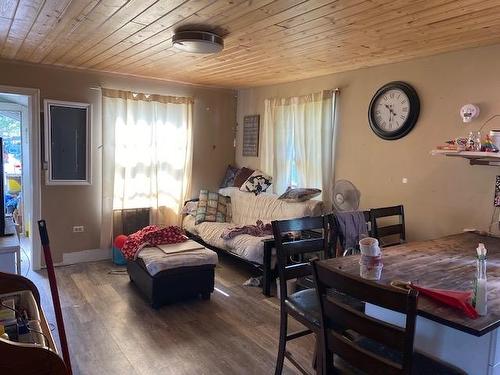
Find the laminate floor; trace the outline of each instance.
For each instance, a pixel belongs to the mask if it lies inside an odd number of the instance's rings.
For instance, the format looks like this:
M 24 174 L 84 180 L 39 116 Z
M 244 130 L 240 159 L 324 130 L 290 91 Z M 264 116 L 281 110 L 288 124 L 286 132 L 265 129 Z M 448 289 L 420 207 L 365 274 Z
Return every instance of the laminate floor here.
M 243 282 L 251 276 L 247 268 L 232 260 L 220 255 L 220 263 L 216 270 L 216 289 L 210 301 L 192 300 L 166 306 L 157 310 L 152 309 L 129 280 L 127 273 L 115 274 L 113 270 L 125 270 L 107 261 L 81 264 L 57 268 L 56 272 L 70 350 L 74 374 L 155 374 L 180 375 L 205 374 L 216 375 L 273 374 L 278 344 L 279 320 L 279 301 L 275 298 L 264 298 L 259 288 L 242 286 Z M 287 347 L 301 363 L 310 368 L 314 344 L 314 337 L 308 336 L 289 343 Z M 55 322 L 46 272 L 31 272 L 27 275 L 38 285 L 42 298 L 42 303 L 50 322 Z M 296 374 L 296 370 L 286 364 L 283 374 Z M 291 329 L 303 328 L 298 324 L 291 324 Z

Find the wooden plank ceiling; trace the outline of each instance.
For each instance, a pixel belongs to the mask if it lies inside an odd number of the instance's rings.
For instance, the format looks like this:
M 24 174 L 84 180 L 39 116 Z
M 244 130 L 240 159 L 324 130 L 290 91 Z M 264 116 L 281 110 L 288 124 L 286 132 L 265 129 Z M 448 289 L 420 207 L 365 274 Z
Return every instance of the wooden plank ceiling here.
M 500 0 L 141 0 L 0 0 L 0 58 L 85 69 L 122 73 L 140 76 L 227 87 L 245 87 L 285 82 L 365 67 L 395 62 L 444 52 L 500 42 Z M 224 52 L 214 55 L 197 55 L 176 51 L 171 45 L 171 36 L 176 29 L 197 27 L 215 31 L 225 38 Z

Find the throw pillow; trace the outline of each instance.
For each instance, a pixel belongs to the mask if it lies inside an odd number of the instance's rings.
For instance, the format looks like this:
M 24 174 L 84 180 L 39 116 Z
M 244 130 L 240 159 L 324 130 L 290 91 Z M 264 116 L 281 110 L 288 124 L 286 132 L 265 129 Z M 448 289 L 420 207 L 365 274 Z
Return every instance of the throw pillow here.
M 198 206 L 198 202 L 196 201 L 188 201 L 184 206 L 181 211 L 181 215 L 190 215 L 194 217 L 196 216 L 196 214 Z
M 254 172 L 254 170 L 249 168 L 243 167 L 237 172 L 237 173 L 234 180 L 234 187 L 236 187 L 240 188 L 245 182 Z
M 285 193 L 284 193 L 277 199 L 283 200 L 289 202 L 302 202 L 313 198 L 321 194 L 321 190 L 313 188 L 294 188 L 288 187 Z
M 272 177 L 263 173 L 263 172 L 257 170 L 249 176 L 247 180 L 243 184 L 240 188 L 241 191 L 253 192 L 256 195 L 266 191 L 272 183 Z
M 196 215 L 195 224 L 199 224 L 203 222 L 223 222 L 230 221 L 230 197 L 224 196 L 215 192 L 210 192 L 207 190 L 201 190 L 200 193 Z
M 238 174 L 239 168 L 229 165 L 227 166 L 226 172 L 221 184 L 220 185 L 221 188 L 230 187 L 234 186 L 234 182 L 237 172 Z

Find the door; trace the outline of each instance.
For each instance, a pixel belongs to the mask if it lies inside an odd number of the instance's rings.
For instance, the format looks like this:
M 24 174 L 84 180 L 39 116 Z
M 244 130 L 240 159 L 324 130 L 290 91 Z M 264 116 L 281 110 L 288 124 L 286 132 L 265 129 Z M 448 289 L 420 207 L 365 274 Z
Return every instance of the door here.
M 29 144 L 28 127 L 29 123 L 27 106 L 13 103 L 0 102 L 0 135 L 4 140 L 4 152 L 3 159 L 6 179 L 5 182 L 5 203 L 7 215 L 13 215 L 16 220 L 21 226 L 23 235 L 29 236 L 31 229 L 29 224 L 31 219 L 31 186 L 29 172 Z

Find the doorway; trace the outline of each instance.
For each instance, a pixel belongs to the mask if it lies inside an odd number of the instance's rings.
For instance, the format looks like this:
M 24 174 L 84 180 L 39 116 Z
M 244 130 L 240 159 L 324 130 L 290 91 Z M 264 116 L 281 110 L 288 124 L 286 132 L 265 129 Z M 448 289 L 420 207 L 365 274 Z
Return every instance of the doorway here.
M 39 90 L 33 89 L 0 86 L 0 137 L 2 137 L 4 174 L 0 178 L 4 188 L 4 212 L 0 214 L 5 215 L 7 221 L 13 221 L 20 239 L 22 264 L 21 268 L 24 276 L 31 269 L 36 270 L 40 269 L 41 261 L 39 240 L 34 240 L 36 233 L 36 224 L 40 217 L 40 169 L 32 167 L 40 165 L 39 144 Z
M 15 94 L 0 93 L 0 134 L 3 157 L 3 169 L 4 173 L 0 180 L 3 184 L 4 198 L 4 213 L 6 220 L 14 223 L 16 232 L 19 237 L 24 263 L 22 267 L 27 274 L 32 259 L 30 241 L 31 231 L 30 224 L 32 215 L 31 211 L 29 173 L 29 157 L 28 128 L 29 123 L 28 114 L 28 96 Z

